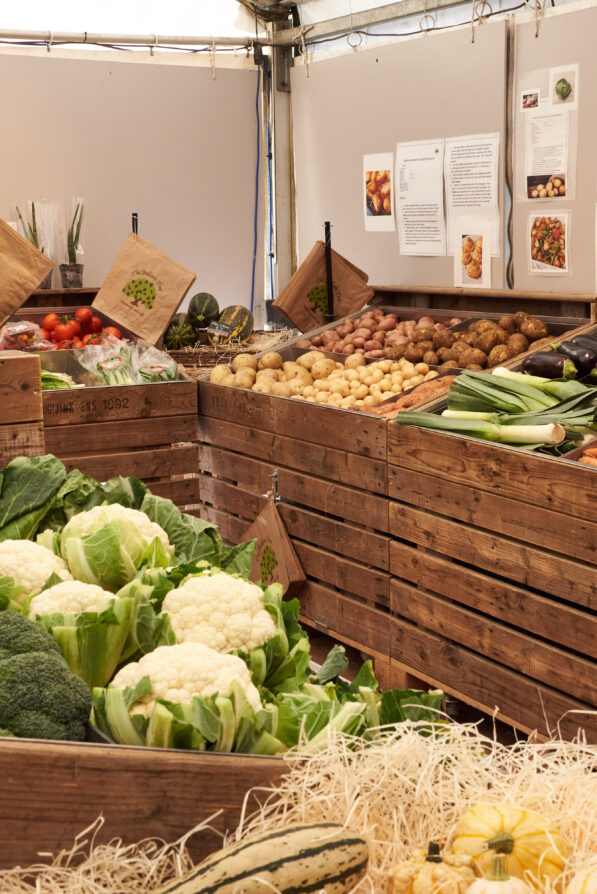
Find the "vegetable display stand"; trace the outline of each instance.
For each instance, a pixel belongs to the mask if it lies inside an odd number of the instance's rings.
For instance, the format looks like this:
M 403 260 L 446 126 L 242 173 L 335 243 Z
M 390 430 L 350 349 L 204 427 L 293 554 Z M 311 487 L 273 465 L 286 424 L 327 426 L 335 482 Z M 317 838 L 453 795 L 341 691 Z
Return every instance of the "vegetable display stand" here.
M 199 503 L 197 397 L 195 382 L 181 380 L 167 383 L 110 387 L 89 387 L 43 393 L 43 414 L 46 449 L 62 460 L 69 471 L 75 468 L 100 480 L 117 475 L 138 477 L 147 483 L 153 493 L 169 498 L 179 507 L 195 506 Z
M 33 292 L 24 305 L 25 308 L 45 308 L 54 306 L 62 309 L 71 305 L 84 306 L 91 305 L 99 289 L 98 287 L 94 288 L 83 287 L 78 289 L 39 289 Z
M 398 671 L 407 671 L 491 713 L 498 706 L 500 716 L 522 730 L 558 733 L 571 739 L 581 726 L 590 742 L 597 743 L 597 624 L 595 586 L 597 571 L 597 483 L 594 470 L 571 462 L 447 433 L 389 423 L 388 427 L 389 527 L 394 538 L 390 548 L 391 661 Z
M 117 836 L 126 844 L 151 836 L 173 841 L 212 816 L 210 827 L 189 839 L 188 848 L 194 860 L 199 861 L 221 845 L 220 833 L 235 828 L 239 821 L 246 792 L 253 787 L 267 787 L 277 784 L 287 767 L 283 759 L 259 756 L 207 754 L 87 743 L 63 743 L 5 738 L 0 742 L 0 869 L 40 862 L 39 853 L 57 852 L 71 847 L 75 837 L 101 814 L 105 820 L 97 842 L 106 843 Z M 257 800 L 248 799 L 248 810 L 257 808 Z
M 238 543 L 265 504 L 274 465 L 278 470 L 282 502 L 278 507 L 308 580 L 299 597 L 303 622 L 347 643 L 354 643 L 385 663 L 389 654 L 389 552 L 387 478 L 387 427 L 384 421 L 372 416 L 199 381 L 201 460 L 201 517 L 219 525 L 224 539 Z
M 2 351 L 0 355 L 0 468 L 6 465 L 18 455 L 32 456 L 44 453 L 44 434 L 42 418 L 42 404 L 40 360 L 38 356 L 16 351 Z

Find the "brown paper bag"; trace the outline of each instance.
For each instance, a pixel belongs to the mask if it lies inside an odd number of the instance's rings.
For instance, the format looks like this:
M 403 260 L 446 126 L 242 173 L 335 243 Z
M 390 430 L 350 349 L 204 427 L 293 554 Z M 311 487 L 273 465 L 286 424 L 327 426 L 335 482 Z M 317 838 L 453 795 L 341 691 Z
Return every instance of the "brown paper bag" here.
M 318 241 L 291 279 L 273 302 L 273 306 L 281 310 L 296 327 L 303 332 L 308 332 L 325 324 L 324 311 L 327 307 L 327 279 L 325 259 L 325 247 L 323 241 Z M 368 275 L 338 253 L 332 249 L 333 303 L 334 314 L 342 317 L 357 311 L 370 301 L 375 291 L 367 285 Z
M 196 278 L 195 274 L 135 234 L 130 234 L 126 240 L 93 303 L 93 307 L 150 344 L 155 344 L 165 331 L 172 317 Z
M 269 499 L 266 505 L 246 532 L 244 537 L 245 541 L 256 538 L 257 542 L 252 562 L 251 580 L 260 581 L 264 586 L 274 583 L 282 584 L 286 597 L 292 597 L 297 593 L 306 579 L 301 565 L 273 499 Z
M 27 299 L 53 268 L 53 262 L 38 250 L 4 221 L 0 218 L 0 326 L 4 323 Z

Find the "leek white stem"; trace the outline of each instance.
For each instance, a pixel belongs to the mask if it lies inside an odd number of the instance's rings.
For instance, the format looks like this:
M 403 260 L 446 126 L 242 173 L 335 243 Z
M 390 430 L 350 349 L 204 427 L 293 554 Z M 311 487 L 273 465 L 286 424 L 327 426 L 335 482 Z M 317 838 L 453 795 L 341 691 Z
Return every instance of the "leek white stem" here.
M 523 383 L 527 385 L 539 388 L 543 385 L 551 381 L 550 379 L 518 372 L 502 367 L 496 367 L 491 370 L 491 374 L 500 377 L 506 378 Z

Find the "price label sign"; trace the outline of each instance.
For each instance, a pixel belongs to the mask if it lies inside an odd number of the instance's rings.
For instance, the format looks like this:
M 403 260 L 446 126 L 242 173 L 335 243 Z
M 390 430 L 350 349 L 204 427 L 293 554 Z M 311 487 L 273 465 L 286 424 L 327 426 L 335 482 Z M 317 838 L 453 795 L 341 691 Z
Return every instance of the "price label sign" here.
M 217 343 L 220 341 L 229 341 L 233 330 L 233 328 L 230 324 L 222 323 L 217 321 L 211 323 L 207 328 L 208 338 L 213 342 Z

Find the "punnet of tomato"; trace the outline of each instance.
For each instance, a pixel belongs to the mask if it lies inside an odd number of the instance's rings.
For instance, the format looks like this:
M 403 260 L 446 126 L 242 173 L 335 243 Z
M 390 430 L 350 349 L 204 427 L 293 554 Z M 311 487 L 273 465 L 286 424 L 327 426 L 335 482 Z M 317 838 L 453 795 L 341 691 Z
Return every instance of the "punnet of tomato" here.
M 61 315 L 56 312 L 50 312 L 43 318 L 41 326 L 42 338 L 54 344 L 56 348 L 65 349 L 69 348 L 80 349 L 85 347 L 89 344 L 99 344 L 104 336 L 111 336 L 119 340 L 123 337 L 121 331 L 114 325 L 105 325 L 100 316 L 94 313 L 92 308 L 88 306 L 78 308 L 72 315 Z

